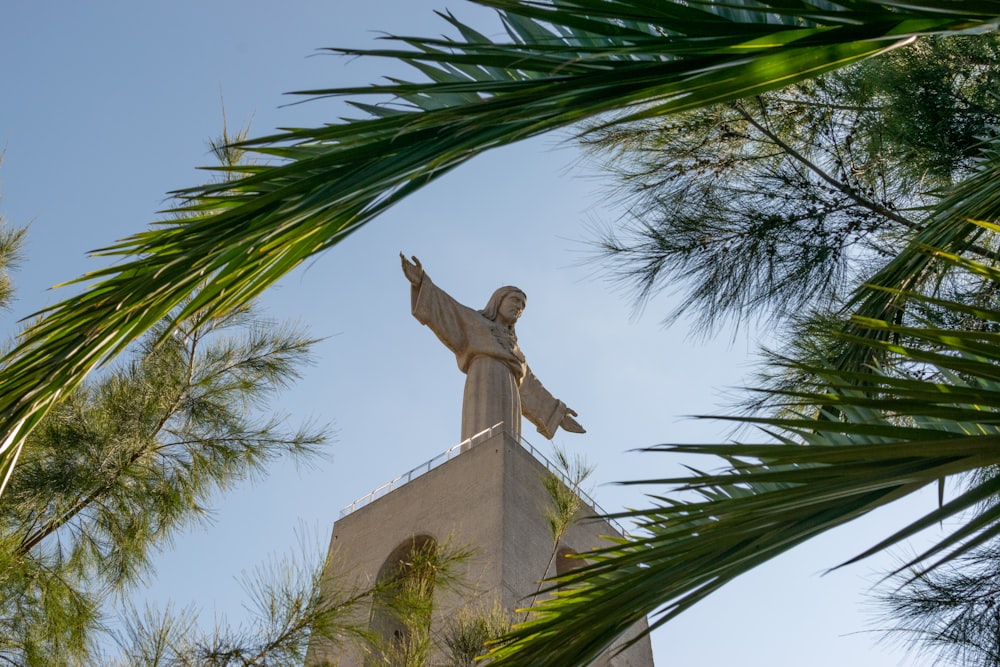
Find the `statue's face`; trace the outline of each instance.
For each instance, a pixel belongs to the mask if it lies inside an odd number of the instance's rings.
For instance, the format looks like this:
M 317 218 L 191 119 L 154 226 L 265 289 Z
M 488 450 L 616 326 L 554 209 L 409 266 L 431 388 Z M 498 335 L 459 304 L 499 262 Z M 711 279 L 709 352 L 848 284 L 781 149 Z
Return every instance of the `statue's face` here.
M 522 294 L 515 292 L 511 292 L 506 295 L 501 302 L 498 314 L 498 318 L 504 325 L 513 325 L 521 315 L 525 307 L 525 298 Z

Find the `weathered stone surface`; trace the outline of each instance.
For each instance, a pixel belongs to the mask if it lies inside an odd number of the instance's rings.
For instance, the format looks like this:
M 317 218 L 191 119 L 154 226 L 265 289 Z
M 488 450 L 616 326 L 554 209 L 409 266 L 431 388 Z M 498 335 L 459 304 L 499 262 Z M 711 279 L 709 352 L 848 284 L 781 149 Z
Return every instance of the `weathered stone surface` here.
M 354 583 L 361 589 L 374 583 L 399 548 L 419 540 L 472 548 L 473 557 L 459 565 L 455 574 L 465 585 L 447 591 L 435 588 L 431 632 L 437 637 L 461 608 L 488 609 L 495 600 L 509 611 L 530 605 L 539 589 L 539 582 L 560 572 L 567 565 L 565 555 L 583 553 L 609 544 L 602 536 L 621 536 L 616 528 L 604 520 L 593 518 L 593 510 L 585 504 L 556 544 L 545 514 L 553 502 L 543 480 L 551 474 L 543 464 L 509 435 L 499 432 L 464 452 L 335 522 L 323 584 L 333 587 Z M 647 636 L 619 654 L 618 649 L 648 627 L 643 619 L 591 665 L 598 667 L 653 667 L 652 649 Z M 364 667 L 364 654 L 349 642 L 337 647 L 318 641 L 311 643 L 305 666 Z M 375 624 L 377 614 L 367 608 L 361 611 L 359 622 Z M 434 648 L 428 665 L 444 664 L 444 653 Z

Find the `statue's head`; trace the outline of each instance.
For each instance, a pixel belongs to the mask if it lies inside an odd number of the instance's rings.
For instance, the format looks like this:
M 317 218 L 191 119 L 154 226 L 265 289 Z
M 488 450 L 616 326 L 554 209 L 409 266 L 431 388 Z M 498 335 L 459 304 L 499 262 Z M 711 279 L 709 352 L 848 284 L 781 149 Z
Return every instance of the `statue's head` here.
M 501 314 L 501 308 L 506 297 L 511 296 L 515 296 L 520 297 L 520 302 L 522 310 L 526 300 L 526 296 L 522 289 L 512 286 L 505 286 L 498 289 L 493 293 L 484 309 L 479 312 L 489 320 L 496 321 Z M 513 317 L 515 321 L 520 313 Z M 513 321 L 509 322 L 512 326 Z

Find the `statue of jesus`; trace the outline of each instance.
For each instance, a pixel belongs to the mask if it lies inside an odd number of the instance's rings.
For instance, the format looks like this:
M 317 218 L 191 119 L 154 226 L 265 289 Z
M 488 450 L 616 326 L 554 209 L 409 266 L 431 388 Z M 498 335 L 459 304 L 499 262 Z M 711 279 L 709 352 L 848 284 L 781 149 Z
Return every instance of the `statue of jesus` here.
M 465 440 L 498 423 L 515 439 L 520 439 L 522 414 L 532 422 L 544 437 L 551 439 L 559 427 L 569 432 L 584 433 L 584 428 L 573 418 L 578 414 L 549 393 L 533 374 L 518 346 L 514 326 L 526 304 L 525 292 L 513 286 L 502 287 L 495 291 L 484 309 L 476 311 L 461 304 L 431 282 L 416 256 L 410 261 L 401 253 L 402 271 L 411 284 L 411 307 L 414 317 L 433 331 L 445 346 L 455 354 L 459 369 L 467 375 L 463 399 L 461 439 Z

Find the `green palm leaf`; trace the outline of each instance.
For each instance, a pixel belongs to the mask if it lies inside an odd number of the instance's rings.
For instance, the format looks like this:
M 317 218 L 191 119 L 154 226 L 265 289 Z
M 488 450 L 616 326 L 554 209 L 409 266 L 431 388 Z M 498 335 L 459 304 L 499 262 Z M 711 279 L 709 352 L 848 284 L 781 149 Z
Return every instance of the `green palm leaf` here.
M 844 332 L 851 335 L 835 363 L 842 369 L 860 369 L 879 360 L 885 349 L 876 345 L 866 347 L 857 339 L 884 340 L 890 333 L 887 329 L 869 326 L 870 321 L 885 320 L 900 321 L 906 311 L 906 303 L 919 286 L 941 278 L 941 271 L 957 267 L 996 282 L 996 271 L 985 265 L 963 259 L 962 255 L 976 244 L 979 239 L 1000 229 L 996 224 L 1000 219 L 1000 137 L 995 137 L 984 143 L 977 171 L 959 184 L 943 198 L 923 227 L 903 249 L 856 294 L 849 306 L 864 325 L 848 324 Z M 957 312 L 970 312 L 959 304 L 949 304 Z M 993 251 L 991 259 L 996 260 L 998 255 Z M 989 256 L 989 251 L 979 253 Z
M 214 317 L 248 301 L 307 258 L 334 245 L 410 193 L 481 152 L 602 114 L 617 114 L 619 120 L 673 112 L 750 95 L 814 75 L 901 44 L 912 35 L 985 26 L 1000 13 L 997 0 L 904 3 L 876 0 L 813 3 L 790 0 L 757 3 L 651 2 L 644 0 L 473 0 L 498 10 L 511 41 L 497 44 L 446 14 L 461 36 L 455 40 L 395 37 L 399 49 L 339 52 L 390 57 L 417 67 L 430 81 L 311 91 L 304 94 L 388 96 L 400 104 L 394 107 L 357 104 L 367 117 L 313 129 L 292 130 L 246 143 L 246 147 L 277 160 L 272 167 L 232 167 L 239 180 L 185 190 L 184 219 L 163 222 L 98 252 L 120 262 L 79 278 L 88 289 L 46 310 L 42 319 L 25 332 L 18 347 L 3 359 L 0 417 L 5 435 L 0 446 L 0 490 L 25 434 L 60 397 L 78 385 L 90 370 L 119 352 L 204 285 L 184 308 L 182 318 L 200 310 Z
M 870 353 L 906 361 L 914 369 L 936 373 L 891 374 L 872 367 L 861 371 L 812 366 L 799 369 L 821 380 L 811 389 L 781 393 L 787 412 L 775 418 L 739 418 L 776 436 L 773 445 L 678 445 L 653 447 L 650 452 L 720 456 L 728 465 L 722 472 L 709 474 L 694 470 L 690 476 L 629 482 L 661 486 L 655 507 L 617 515 L 635 520 L 642 534 L 595 554 L 594 564 L 561 578 L 564 589 L 534 609 L 531 620 L 513 630 L 517 641 L 498 650 L 494 665 L 585 664 L 637 620 L 656 611 L 651 628 L 664 623 L 741 574 L 811 538 L 930 485 L 958 477 L 965 487 L 953 498 L 852 558 L 851 563 L 897 544 L 923 530 L 940 525 L 952 526 L 933 544 L 899 567 L 927 571 L 1000 536 L 1000 475 L 986 473 L 1000 465 L 1000 312 L 890 289 L 891 296 L 974 314 L 984 323 L 981 331 L 960 331 L 855 316 L 850 331 L 835 330 L 832 335 Z M 1000 281 L 1000 269 L 925 249 L 928 256 L 993 280 Z

